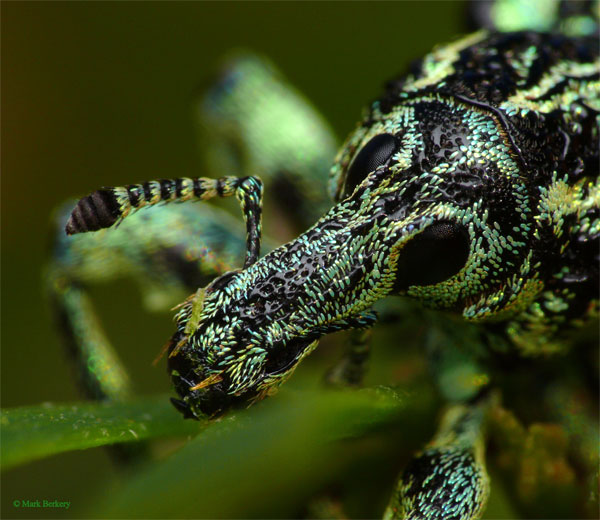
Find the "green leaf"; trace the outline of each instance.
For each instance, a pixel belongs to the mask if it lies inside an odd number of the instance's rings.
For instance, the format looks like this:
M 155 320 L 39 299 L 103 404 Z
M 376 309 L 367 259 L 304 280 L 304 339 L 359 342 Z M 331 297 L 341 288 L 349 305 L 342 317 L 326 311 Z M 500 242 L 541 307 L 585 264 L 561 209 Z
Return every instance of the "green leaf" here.
M 286 390 L 275 398 L 216 422 L 171 457 L 146 468 L 105 491 L 93 509 L 82 514 L 106 517 L 174 518 L 179 517 L 210 518 L 246 518 L 290 514 L 289 508 L 302 505 L 312 494 L 361 453 L 358 438 L 384 425 L 402 419 L 408 431 L 414 426 L 413 415 L 424 406 L 431 405 L 431 394 L 401 398 L 392 391 L 367 390 L 359 391 L 313 391 L 291 392 Z
M 47 456 L 67 451 L 119 443 L 127 443 L 160 437 L 191 434 L 197 433 L 202 427 L 203 423 L 182 420 L 181 415 L 174 410 L 166 396 L 162 395 L 123 402 L 105 403 L 49 404 L 4 410 L 0 412 L 0 422 L 2 430 L 2 442 L 1 465 L 3 470 Z

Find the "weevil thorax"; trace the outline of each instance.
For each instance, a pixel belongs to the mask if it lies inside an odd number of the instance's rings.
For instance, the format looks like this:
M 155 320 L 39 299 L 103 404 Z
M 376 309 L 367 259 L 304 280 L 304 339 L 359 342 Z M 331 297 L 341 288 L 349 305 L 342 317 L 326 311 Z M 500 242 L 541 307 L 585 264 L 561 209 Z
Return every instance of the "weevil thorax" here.
M 598 60 L 575 41 L 528 32 L 493 36 L 477 33 L 428 55 L 411 74 L 391 83 L 383 97 L 375 102 L 339 153 L 330 178 L 330 190 L 337 203 L 313 227 L 293 241 L 273 251 L 248 268 L 226 274 L 209 285 L 200 298 L 189 300 L 180 310 L 169 363 L 175 385 L 182 399 L 177 405 L 189 416 L 217 413 L 232 405 L 249 403 L 272 392 L 291 374 L 298 362 L 312 350 L 321 336 L 338 330 L 369 326 L 375 318 L 368 309 L 386 295 L 409 295 L 429 306 L 453 310 L 474 321 L 508 320 L 522 313 L 539 297 L 556 273 L 565 273 L 568 217 L 598 206 L 597 170 L 598 166 Z M 597 218 L 587 226 L 598 226 Z

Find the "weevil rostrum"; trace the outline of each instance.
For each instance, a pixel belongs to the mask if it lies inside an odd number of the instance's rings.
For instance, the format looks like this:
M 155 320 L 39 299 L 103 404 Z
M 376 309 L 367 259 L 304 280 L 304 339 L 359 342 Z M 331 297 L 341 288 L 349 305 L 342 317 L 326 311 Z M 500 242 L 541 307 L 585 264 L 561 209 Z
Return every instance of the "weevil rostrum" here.
M 67 235 L 120 226 L 67 246 L 61 269 L 79 270 L 80 280 L 93 275 L 95 262 L 72 253 L 76 248 L 116 255 L 113 264 L 149 279 L 143 283 L 151 287 L 165 281 L 157 279 L 157 264 L 175 266 L 177 282 L 196 291 L 177 307 L 176 330 L 168 346 L 168 366 L 178 398 L 172 401 L 187 419 L 221 415 L 232 407 L 245 407 L 274 393 L 324 335 L 341 330 L 367 330 L 378 320 L 371 306 L 390 295 L 410 296 L 426 306 L 459 314 L 467 321 L 480 324 L 484 334 L 499 338 L 525 356 L 546 355 L 562 349 L 566 331 L 598 314 L 600 187 L 598 173 L 600 82 L 597 38 L 525 31 L 511 33 L 478 32 L 436 49 L 412 67 L 410 73 L 390 82 L 337 154 L 328 182 L 328 191 L 335 204 L 328 209 L 323 197 L 299 215 L 322 216 L 294 240 L 260 256 L 263 182 L 257 177 L 262 167 L 265 172 L 300 171 L 300 176 L 282 175 L 279 190 L 291 190 L 295 182 L 314 190 L 314 172 L 322 172 L 335 144 L 325 124 L 308 109 L 297 117 L 304 130 L 284 143 L 264 138 L 260 142 L 299 152 L 285 164 L 261 164 L 261 159 L 282 156 L 268 151 L 258 152 L 257 171 L 245 177 L 163 179 L 116 188 L 103 188 L 80 200 L 66 222 Z M 489 489 L 483 454 L 485 424 L 494 393 L 476 388 L 444 414 L 437 436 L 408 465 L 385 514 L 386 518 L 477 518 L 483 513 Z M 89 303 L 78 285 L 64 283 L 54 292 L 60 314 L 76 348 L 94 351 L 77 354 L 88 366 L 90 355 L 96 360 L 95 377 L 87 378 L 88 392 L 96 397 L 118 398 L 128 393 L 118 363 L 109 351 L 99 355 L 94 348 L 107 343 L 85 310 Z M 236 97 L 251 82 L 273 72 L 257 58 L 241 59 L 207 97 L 204 117 L 236 118 Z M 171 202 L 202 201 L 213 197 L 237 196 L 246 225 L 246 239 L 234 232 L 230 217 L 203 206 L 175 205 Z M 245 140 L 256 138 L 270 123 L 261 120 L 260 102 L 240 119 L 255 125 L 241 128 Z M 305 106 L 271 77 L 278 111 Z M 358 341 L 341 378 L 349 379 L 364 359 L 365 341 Z M 201 239 L 198 234 L 180 237 L 192 222 L 204 227 Z M 243 269 L 230 269 L 236 258 L 245 257 Z M 145 254 L 144 241 L 154 244 L 154 255 Z M 236 141 L 229 134 L 222 147 L 236 147 Z M 160 289 L 150 293 L 149 299 L 160 300 Z M 131 260 L 131 252 L 139 249 L 140 258 Z M 296 183 L 294 197 L 305 189 Z

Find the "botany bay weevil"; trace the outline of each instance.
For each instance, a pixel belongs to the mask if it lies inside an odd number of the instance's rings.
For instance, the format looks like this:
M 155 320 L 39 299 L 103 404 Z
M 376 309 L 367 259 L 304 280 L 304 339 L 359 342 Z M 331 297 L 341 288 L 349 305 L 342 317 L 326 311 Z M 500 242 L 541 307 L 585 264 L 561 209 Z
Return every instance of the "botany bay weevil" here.
M 600 91 L 597 39 L 528 32 L 497 34 L 479 32 L 434 51 L 413 67 L 410 74 L 390 83 L 343 146 L 334 163 L 328 185 L 336 204 L 298 238 L 260 257 L 262 183 L 255 177 L 183 178 L 98 190 L 78 203 L 65 227 L 70 234 L 110 227 L 120 222 L 136 209 L 164 203 L 237 195 L 248 227 L 244 269 L 225 272 L 183 302 L 176 315 L 177 329 L 169 345 L 169 370 L 179 398 L 173 402 L 188 418 L 219 414 L 234 406 L 246 406 L 275 392 L 324 335 L 340 330 L 369 328 L 376 322 L 372 304 L 389 295 L 407 295 L 430 307 L 449 310 L 504 337 L 525 356 L 560 350 L 563 331 L 597 313 L 600 222 L 600 191 L 598 169 Z M 483 461 L 482 430 L 489 396 L 475 393 L 470 399 L 449 409 L 433 442 L 409 465 L 385 516 L 392 518 L 472 518 L 480 515 L 487 499 L 487 477 Z

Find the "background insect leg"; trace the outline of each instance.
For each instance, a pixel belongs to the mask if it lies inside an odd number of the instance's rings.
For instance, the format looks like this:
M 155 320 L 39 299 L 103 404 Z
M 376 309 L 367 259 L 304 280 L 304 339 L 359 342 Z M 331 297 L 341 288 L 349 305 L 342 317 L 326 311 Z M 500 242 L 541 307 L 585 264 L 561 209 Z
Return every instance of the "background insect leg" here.
M 360 330 L 352 331 L 346 344 L 342 359 L 326 374 L 326 383 L 334 385 L 360 386 L 363 381 L 367 368 L 371 347 L 370 343 L 372 335 L 372 329 Z
M 245 237 L 238 220 L 218 208 L 202 205 L 175 205 L 156 207 L 153 211 L 141 212 L 130 216 L 116 229 L 66 236 L 63 230 L 73 204 L 67 204 L 56 217 L 56 235 L 51 263 L 46 271 L 46 283 L 57 323 L 62 333 L 65 346 L 74 364 L 85 395 L 92 399 L 126 399 L 131 393 L 127 373 L 104 332 L 88 294 L 89 287 L 96 284 L 129 278 L 136 281 L 146 309 L 153 311 L 165 311 L 177 304 L 194 290 L 241 263 L 246 247 Z M 147 361 L 149 363 L 163 340 L 157 339 L 154 352 L 150 349 Z
M 131 395 L 131 386 L 127 373 L 103 331 L 97 318 L 89 299 L 81 288 L 64 278 L 57 277 L 53 279 L 50 289 L 54 313 L 70 357 L 74 362 L 81 387 L 87 398 L 98 400 L 122 400 Z
M 264 181 L 274 206 L 292 221 L 295 233 L 305 229 L 323 215 L 331 205 L 326 188 L 328 173 L 338 148 L 338 141 L 326 121 L 302 94 L 292 87 L 270 61 L 261 56 L 243 51 L 234 55 L 226 62 L 214 84 L 199 97 L 195 105 L 195 113 L 198 129 L 200 146 L 208 171 L 216 176 L 225 171 L 243 172 L 247 175 L 258 176 Z
M 559 32 L 572 36 L 582 36 L 598 34 L 598 4 L 592 1 L 550 0 L 495 0 L 483 2 L 475 0 L 470 0 L 469 5 L 469 15 L 471 19 L 471 30 L 485 28 L 492 31 L 507 32 L 525 30 L 533 30 L 541 32 Z

